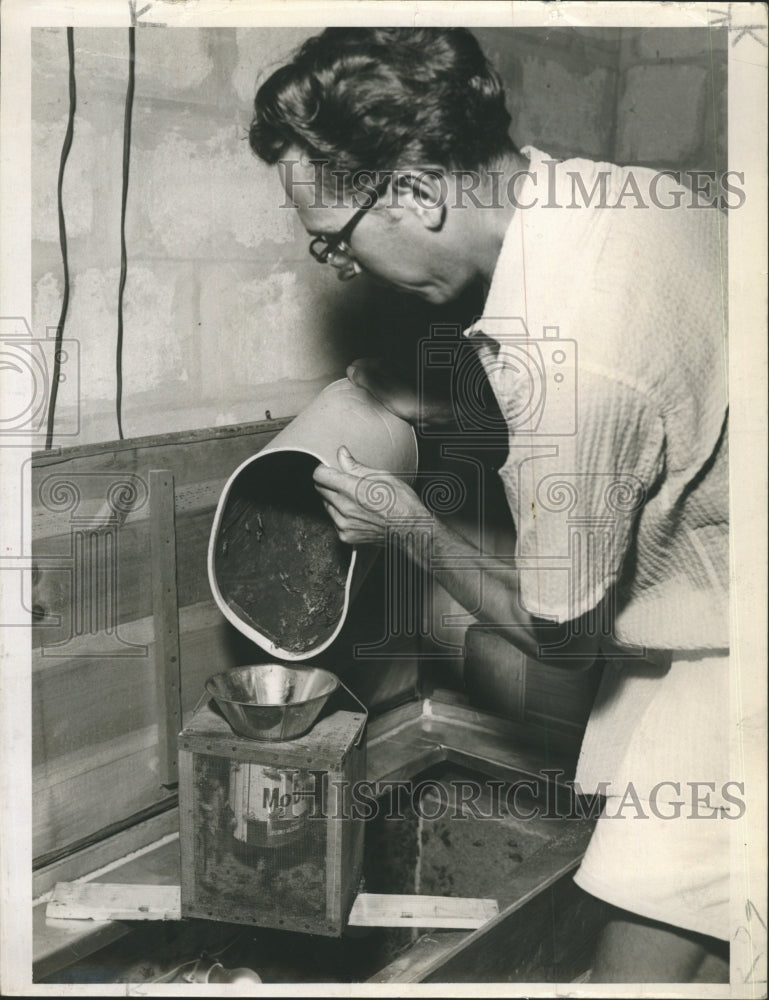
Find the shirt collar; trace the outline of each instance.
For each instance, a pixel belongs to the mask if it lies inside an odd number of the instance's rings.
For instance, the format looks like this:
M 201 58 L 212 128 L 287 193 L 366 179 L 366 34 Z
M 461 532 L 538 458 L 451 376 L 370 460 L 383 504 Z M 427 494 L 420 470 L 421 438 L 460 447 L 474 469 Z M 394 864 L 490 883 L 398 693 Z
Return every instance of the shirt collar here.
M 511 314 L 511 276 L 521 270 L 521 250 L 523 235 L 523 209 L 516 209 L 506 231 L 480 318 L 463 331 L 463 337 L 470 338 L 486 336 L 496 340 L 495 329 L 503 322 L 508 327 Z M 532 176 L 545 172 L 544 160 L 552 161 L 552 157 L 531 146 L 521 148 L 521 153 L 530 161 L 527 170 Z M 520 201 L 524 204 L 531 202 L 532 177 L 526 176 L 519 192 Z M 538 188 L 543 187 L 537 178 L 534 182 Z M 519 315 L 521 309 L 514 309 Z

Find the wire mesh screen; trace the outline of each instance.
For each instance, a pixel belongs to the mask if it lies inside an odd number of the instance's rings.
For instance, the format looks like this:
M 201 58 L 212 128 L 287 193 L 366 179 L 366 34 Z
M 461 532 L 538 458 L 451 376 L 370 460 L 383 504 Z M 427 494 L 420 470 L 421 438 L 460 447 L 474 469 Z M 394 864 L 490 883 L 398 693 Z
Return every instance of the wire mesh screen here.
M 230 904 L 232 920 L 310 931 L 325 919 L 327 907 L 327 822 L 313 815 L 312 800 L 315 777 L 305 770 L 196 754 L 193 769 L 195 794 L 193 816 L 197 839 L 194 862 L 198 904 L 216 906 L 217 914 L 223 904 Z

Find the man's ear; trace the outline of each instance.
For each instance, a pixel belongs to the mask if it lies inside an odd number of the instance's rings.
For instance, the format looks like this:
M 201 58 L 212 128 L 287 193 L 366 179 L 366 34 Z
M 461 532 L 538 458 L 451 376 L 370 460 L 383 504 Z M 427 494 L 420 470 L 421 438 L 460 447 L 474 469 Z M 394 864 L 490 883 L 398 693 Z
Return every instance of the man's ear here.
M 426 228 L 435 231 L 442 229 L 445 221 L 448 186 L 445 175 L 437 169 L 416 169 L 398 172 L 396 180 L 396 196 L 398 203 L 414 212 Z

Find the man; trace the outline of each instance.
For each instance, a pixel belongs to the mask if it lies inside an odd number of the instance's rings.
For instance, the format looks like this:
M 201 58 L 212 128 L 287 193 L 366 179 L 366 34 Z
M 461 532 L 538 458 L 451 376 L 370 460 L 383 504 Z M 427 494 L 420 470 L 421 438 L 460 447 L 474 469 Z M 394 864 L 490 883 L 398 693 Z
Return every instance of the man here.
M 465 333 L 477 350 L 509 430 L 509 456 L 500 472 L 516 533 L 516 572 L 507 563 L 483 567 L 483 608 L 477 615 L 529 656 L 568 669 L 585 667 L 601 651 L 608 663 L 583 743 L 576 779 L 585 791 L 605 790 L 606 806 L 576 880 L 614 908 L 592 965 L 594 982 L 727 980 L 728 899 L 727 618 L 726 378 L 718 211 L 687 210 L 672 178 L 577 159 L 558 162 L 532 147 L 518 150 L 510 138 L 504 91 L 471 33 L 462 29 L 328 29 L 308 42 L 258 90 L 250 138 L 256 154 L 277 166 L 284 186 L 310 236 L 310 253 L 346 281 L 363 272 L 434 304 L 447 303 L 478 282 L 486 292 L 483 314 Z M 319 466 L 315 481 L 342 540 L 351 544 L 382 543 L 388 516 L 404 521 L 429 516 L 414 492 L 397 479 L 362 466 L 343 448 L 337 469 Z M 426 566 L 461 605 L 475 608 L 474 545 L 435 518 L 431 556 L 445 568 Z M 419 399 L 375 361 L 359 361 L 347 373 L 405 419 L 440 422 L 447 406 Z M 371 474 L 388 480 L 394 502 L 387 512 L 372 509 L 359 486 Z

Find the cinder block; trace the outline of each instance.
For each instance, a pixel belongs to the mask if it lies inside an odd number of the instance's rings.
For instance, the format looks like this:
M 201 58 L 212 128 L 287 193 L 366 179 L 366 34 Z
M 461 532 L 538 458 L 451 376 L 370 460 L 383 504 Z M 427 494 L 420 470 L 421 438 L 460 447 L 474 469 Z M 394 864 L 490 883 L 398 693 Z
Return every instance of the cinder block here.
M 704 118 L 706 71 L 696 65 L 635 66 L 626 73 L 624 92 L 619 106 L 617 159 L 623 163 L 660 163 L 673 164 L 685 161 L 700 145 L 705 127 Z
M 35 337 L 41 339 L 47 337 L 47 331 L 57 326 L 62 304 L 63 288 L 60 274 L 49 271 L 42 275 L 33 285 L 33 332 Z
M 127 405 L 134 394 L 182 385 L 187 381 L 190 366 L 187 335 L 193 324 L 188 292 L 190 281 L 189 269 L 172 264 L 144 265 L 134 263 L 129 268 L 124 301 L 124 338 L 123 361 L 124 395 Z M 73 275 L 65 336 L 78 341 L 81 361 L 80 390 L 82 403 L 115 400 L 115 362 L 119 267 L 86 269 Z M 58 322 L 61 299 L 60 281 L 46 274 L 35 287 L 35 321 L 37 329 L 42 330 Z M 168 403 L 167 396 L 158 396 L 158 410 Z
M 246 387 L 254 388 L 281 380 L 308 380 L 329 372 L 329 381 L 350 359 L 342 356 L 334 343 L 327 314 L 330 304 L 338 294 L 333 283 L 318 289 L 311 270 L 313 263 L 308 256 L 307 265 L 278 260 L 273 269 L 254 263 L 212 265 L 201 269 L 200 327 L 203 392 L 210 396 L 217 393 L 232 394 Z
M 545 58 L 526 57 L 522 61 L 522 83 L 519 91 L 511 97 L 511 111 L 513 118 L 512 135 L 519 145 L 532 144 L 546 152 L 567 152 L 572 155 L 603 156 L 608 154 L 612 122 L 611 105 L 614 89 L 614 74 L 604 68 L 587 68 L 585 72 L 578 72 Z
M 32 117 L 33 122 L 40 123 L 58 120 L 68 107 L 69 97 L 67 84 L 68 64 L 66 28 L 39 27 L 31 30 L 31 47 L 32 85 L 31 89 Z
M 206 100 L 212 99 L 205 85 L 214 67 L 214 62 L 209 51 L 212 29 L 187 28 L 149 29 L 136 32 L 136 100 L 149 96 L 165 99 L 182 94 L 189 96 L 191 91 L 199 90 Z
M 290 58 L 294 50 L 308 38 L 321 30 L 311 28 L 282 27 L 278 28 L 240 28 L 235 31 L 237 54 L 237 60 L 231 76 L 232 85 L 239 99 L 248 107 L 252 107 L 257 87 L 265 79 L 276 69 Z
M 129 205 L 131 213 L 130 235 L 133 247 L 142 253 L 185 258 L 220 259 L 224 257 L 246 257 L 264 243 L 285 244 L 294 240 L 293 208 L 280 208 L 287 202 L 275 169 L 262 164 L 254 155 L 236 127 L 220 128 L 210 131 L 205 142 L 188 139 L 171 132 L 145 137 L 157 143 L 147 148 L 137 147 L 133 155 Z
M 611 52 L 618 52 L 621 44 L 621 39 L 636 29 L 613 27 L 600 28 L 588 27 L 575 27 L 570 29 L 583 40 L 591 44 Z
M 188 383 L 195 384 L 197 377 L 196 341 L 189 333 L 195 329 L 197 304 L 190 291 L 193 287 L 193 265 L 171 261 L 134 262 L 129 265 L 125 294 L 124 321 L 125 328 L 124 377 L 129 394 L 163 387 L 189 397 Z
M 32 294 L 32 329 L 34 337 L 40 342 L 45 357 L 48 376 L 39 388 L 45 399 L 49 398 L 51 385 L 49 380 L 54 364 L 55 330 L 58 324 L 62 306 L 63 284 L 60 269 L 42 274 L 34 283 Z M 67 438 L 61 443 L 72 444 L 79 442 L 71 436 L 78 427 L 77 412 L 80 402 L 80 370 L 73 370 L 73 365 L 79 369 L 78 357 L 65 347 L 61 380 L 58 387 L 55 426 L 57 433 L 66 432 Z M 67 342 L 75 339 L 68 326 L 63 334 Z M 43 411 L 43 417 L 48 411 Z
M 713 48 L 723 48 L 720 32 L 714 32 L 708 28 L 671 27 L 646 29 L 639 32 L 636 41 L 636 48 L 639 55 L 646 59 L 677 59 L 702 56 L 709 60 Z
M 72 277 L 69 307 L 64 336 L 78 341 L 81 367 L 80 377 L 82 403 L 115 399 L 115 347 L 117 300 L 119 268 L 92 268 L 74 273 Z M 39 321 L 45 325 L 56 324 L 58 317 L 58 313 L 50 317 L 39 316 Z

